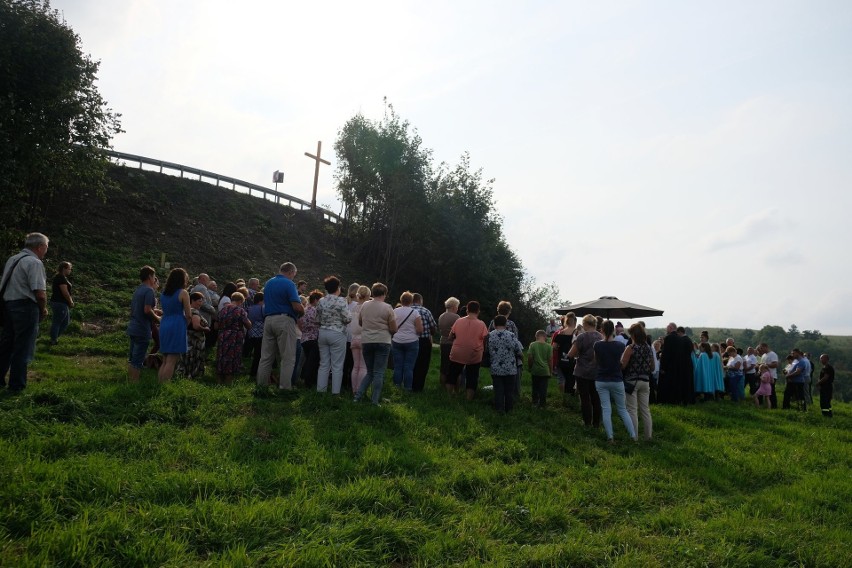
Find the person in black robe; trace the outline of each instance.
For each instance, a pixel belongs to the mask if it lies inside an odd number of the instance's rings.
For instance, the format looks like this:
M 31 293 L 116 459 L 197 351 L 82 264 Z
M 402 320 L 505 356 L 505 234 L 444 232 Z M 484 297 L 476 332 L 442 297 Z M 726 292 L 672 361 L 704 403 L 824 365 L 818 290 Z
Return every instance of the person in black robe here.
M 663 341 L 657 398 L 659 403 L 670 404 L 694 404 L 694 380 L 692 356 L 693 346 L 691 340 L 680 327 L 680 333 L 675 323 L 669 323 L 666 329 L 667 334 Z

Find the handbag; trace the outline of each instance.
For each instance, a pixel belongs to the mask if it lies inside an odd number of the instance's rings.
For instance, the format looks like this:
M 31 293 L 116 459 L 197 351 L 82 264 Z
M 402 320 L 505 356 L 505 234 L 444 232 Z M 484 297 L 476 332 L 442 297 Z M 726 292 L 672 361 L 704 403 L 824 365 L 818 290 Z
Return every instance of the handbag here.
M 632 394 L 634 391 L 636 387 L 636 381 L 632 379 L 624 379 L 624 385 L 625 393 L 628 394 Z

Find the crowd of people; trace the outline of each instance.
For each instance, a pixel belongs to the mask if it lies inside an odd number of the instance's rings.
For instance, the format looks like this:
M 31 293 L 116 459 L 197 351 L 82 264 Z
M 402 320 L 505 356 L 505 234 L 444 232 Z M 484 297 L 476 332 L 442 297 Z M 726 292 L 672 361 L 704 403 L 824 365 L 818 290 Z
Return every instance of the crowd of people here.
M 694 343 L 681 327 L 669 323 L 665 336 L 653 341 L 640 321 L 625 331 L 621 324 L 587 314 L 580 320 L 570 311 L 558 324 L 553 318 L 524 351 L 509 301 L 501 301 L 489 325 L 480 319 L 481 305 L 469 300 L 460 315 L 460 301 L 452 296 L 445 301 L 445 311 L 436 320 L 419 293 L 403 292 L 395 308 L 390 305 L 385 284 L 350 285 L 345 292 L 338 276 L 326 277 L 321 290 L 308 291 L 305 281 L 296 281 L 297 267 L 288 261 L 262 287 L 258 277 L 226 283 L 220 294 L 216 283 L 204 272 L 191 281 L 184 268 L 171 269 L 162 290 L 155 268 L 143 266 L 130 302 L 128 378 L 137 382 L 144 366 L 157 367 L 159 381 L 169 381 L 177 372 L 189 378 L 203 377 L 208 357 L 215 348 L 215 373 L 220 383 L 231 384 L 242 372 L 243 358 L 251 357 L 250 373 L 259 388 L 276 385 L 282 390 L 292 390 L 297 384 L 336 396 L 351 390 L 355 402 L 367 398 L 380 405 L 386 368 L 392 364 L 394 386 L 409 392 L 423 391 L 431 360 L 433 340 L 439 337 L 441 388 L 471 400 L 478 394 L 481 367 L 490 369 L 495 410 L 510 413 L 520 396 L 522 371 L 526 365 L 532 378 L 532 404 L 540 409 L 546 406 L 549 381 L 555 375 L 560 393 L 577 396 L 583 423 L 593 429 L 603 425 L 608 441 L 614 441 L 612 413 L 614 407 L 630 438 L 638 441 L 640 420 L 644 440 L 653 439 L 652 403 L 685 404 L 726 397 L 735 402 L 744 400 L 747 385 L 754 405 L 777 409 L 775 386 L 781 361 L 765 342 L 742 350 L 730 338 L 723 344 L 711 343 L 707 331 Z M 22 251 L 7 260 L 0 285 L 4 322 L 0 345 L 0 376 L 11 392 L 26 387 L 26 368 L 33 357 L 39 324 L 48 314 L 44 257 L 50 243 L 45 235 L 31 232 Z M 806 410 L 811 401 L 814 370 L 807 355 L 796 349 L 789 355 L 782 407 Z M 52 282 L 50 345 L 55 345 L 67 327 L 73 306 L 70 262 L 60 262 Z M 820 406 L 825 416 L 832 417 L 831 403 L 834 372 L 827 355 L 821 355 Z

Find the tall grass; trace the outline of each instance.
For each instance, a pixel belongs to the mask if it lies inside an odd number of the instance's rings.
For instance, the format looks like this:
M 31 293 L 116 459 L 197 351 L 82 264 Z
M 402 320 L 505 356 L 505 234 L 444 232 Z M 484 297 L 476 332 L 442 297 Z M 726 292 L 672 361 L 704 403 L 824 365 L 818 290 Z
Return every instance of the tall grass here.
M 852 516 L 850 407 L 838 403 L 833 421 L 811 413 L 758 410 L 746 403 L 715 402 L 689 407 L 654 407 L 655 441 L 634 445 L 615 427 L 621 443 L 608 447 L 602 432 L 583 428 L 574 398 L 561 400 L 553 383 L 550 409 L 532 409 L 527 391 L 517 411 L 503 418 L 490 409 L 487 392 L 471 403 L 439 391 L 434 368 L 421 395 L 386 388 L 388 401 L 378 408 L 311 392 L 256 397 L 247 378 L 230 388 L 182 379 L 160 386 L 148 371 L 136 386 L 124 382 L 124 337 L 115 331 L 97 337 L 69 336 L 50 352 L 41 346 L 24 395 L 0 398 L 0 564 L 13 566 L 88 565 L 462 566 L 852 566 L 849 520 Z

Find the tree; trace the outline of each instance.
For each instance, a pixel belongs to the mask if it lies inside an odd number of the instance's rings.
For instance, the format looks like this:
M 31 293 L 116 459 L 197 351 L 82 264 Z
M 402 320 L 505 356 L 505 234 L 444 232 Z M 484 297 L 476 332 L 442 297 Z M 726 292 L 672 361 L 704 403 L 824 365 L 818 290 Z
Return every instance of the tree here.
M 392 287 L 396 281 L 397 276 L 418 260 L 416 240 L 410 236 L 420 234 L 425 223 L 427 206 L 427 186 L 431 178 L 431 157 L 429 152 L 421 147 L 421 138 L 410 129 L 408 122 L 400 120 L 391 105 L 387 105 L 382 121 L 371 121 L 358 114 L 347 122 L 341 130 L 335 145 L 338 161 L 336 175 L 338 190 L 345 209 L 345 216 L 354 242 L 359 244 L 362 260 Z
M 120 131 L 120 116 L 108 108 L 95 85 L 99 63 L 82 53 L 80 39 L 50 6 L 48 0 L 0 0 L 0 148 L 0 184 L 4 189 L 4 198 L 0 207 L 0 225 L 15 230 L 27 230 L 44 219 L 52 206 L 65 209 L 84 193 L 91 192 L 103 194 L 111 185 L 106 176 L 108 160 L 101 150 L 108 147 L 112 136 Z

